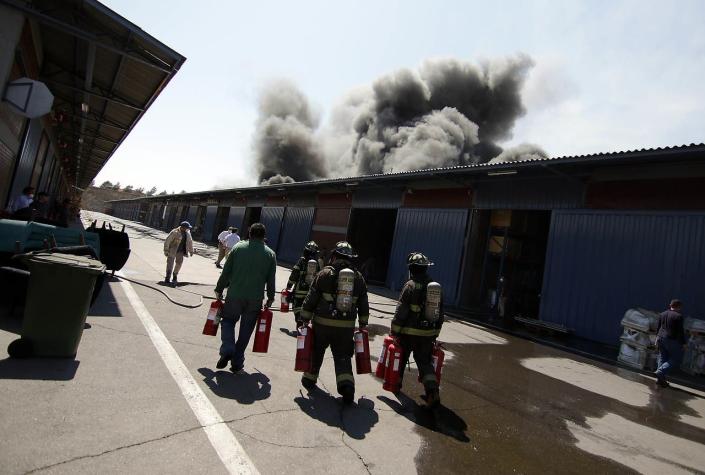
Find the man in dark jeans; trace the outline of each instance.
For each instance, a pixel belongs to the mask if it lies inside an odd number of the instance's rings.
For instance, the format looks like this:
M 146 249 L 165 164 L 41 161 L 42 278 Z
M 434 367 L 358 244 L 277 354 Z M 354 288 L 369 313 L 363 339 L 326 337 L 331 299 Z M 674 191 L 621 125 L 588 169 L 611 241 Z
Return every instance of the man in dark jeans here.
M 669 387 L 666 377 L 673 366 L 678 365 L 682 356 L 682 350 L 685 346 L 686 341 L 683 323 L 683 318 L 681 313 L 682 307 L 682 302 L 677 299 L 673 299 L 670 304 L 669 309 L 661 313 L 658 328 L 657 338 L 658 356 L 658 367 L 655 373 L 657 380 L 657 385 L 661 387 Z
M 249 230 L 249 240 L 239 242 L 228 255 L 224 268 L 216 285 L 215 291 L 217 298 L 221 300 L 224 289 L 228 288 L 221 324 L 221 337 L 220 358 L 215 367 L 222 370 L 231 361 L 231 370 L 236 373 L 242 372 L 245 358 L 244 353 L 256 324 L 259 313 L 262 307 L 265 285 L 267 292 L 266 308 L 270 307 L 274 301 L 275 289 L 276 255 L 264 242 L 266 227 L 260 223 L 254 223 Z M 240 324 L 237 342 L 235 340 L 235 325 L 240 320 Z

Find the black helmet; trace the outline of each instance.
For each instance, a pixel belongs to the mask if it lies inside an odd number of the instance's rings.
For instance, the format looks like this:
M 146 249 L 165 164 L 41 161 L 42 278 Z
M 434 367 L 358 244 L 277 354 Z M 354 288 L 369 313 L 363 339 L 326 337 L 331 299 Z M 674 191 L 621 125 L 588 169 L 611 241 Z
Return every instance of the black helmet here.
M 345 258 L 351 259 L 357 257 L 352 247 L 347 241 L 341 241 L 336 244 L 334 251 L 333 249 L 333 254 Z
M 319 252 L 319 248 L 316 242 L 314 241 L 310 241 L 304 246 L 304 251 L 312 254 L 316 254 Z
M 409 267 L 414 266 L 418 266 L 427 267 L 435 264 L 423 254 L 419 252 L 413 252 L 408 255 L 407 260 L 407 264 Z

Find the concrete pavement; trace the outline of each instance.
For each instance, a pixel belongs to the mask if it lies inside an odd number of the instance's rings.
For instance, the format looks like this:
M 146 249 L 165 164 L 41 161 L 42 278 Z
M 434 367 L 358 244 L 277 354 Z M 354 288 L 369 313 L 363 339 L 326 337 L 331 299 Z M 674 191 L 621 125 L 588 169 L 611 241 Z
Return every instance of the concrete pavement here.
M 398 398 L 382 390 L 380 381 L 369 375 L 357 376 L 356 405 L 344 409 L 337 397 L 330 353 L 322 369 L 320 389 L 309 394 L 299 386 L 300 374 L 293 371 L 295 344 L 292 315 L 275 314 L 269 354 L 246 354 L 245 375 L 215 370 L 220 338 L 200 335 L 209 302 L 194 310 L 174 305 L 154 290 L 135 284 L 129 284 L 201 392 L 260 473 L 472 473 L 583 473 L 598 470 L 602 473 L 685 473 L 702 471 L 705 464 L 705 394 L 683 388 L 655 389 L 650 378 L 459 321 L 446 322 L 440 339 L 448 344 L 442 389 L 443 407 L 432 414 L 421 407 L 415 367 L 405 378 L 403 394 Z M 4 350 L 16 336 L 16 323 L 4 318 L 0 323 L 0 473 L 226 473 L 226 469 L 196 413 L 138 315 L 139 307 L 126 293 L 125 284 L 116 278 L 109 281 L 90 313 L 76 360 L 10 360 Z M 179 277 L 184 285 L 177 290 L 155 284 L 163 279 L 164 261 L 161 246 L 164 233 L 130 222 L 84 212 L 84 217 L 125 223 L 131 236 L 132 254 L 123 275 L 156 286 L 178 301 L 196 305 L 200 298 L 183 290 L 210 295 L 220 271 L 213 265 L 216 249 L 198 244 L 196 256 L 186 260 Z M 373 310 L 370 327 L 373 361 L 389 326 L 389 316 Z M 373 308 L 390 312 L 394 301 L 371 294 Z M 277 285 L 283 289 L 289 271 L 278 268 Z

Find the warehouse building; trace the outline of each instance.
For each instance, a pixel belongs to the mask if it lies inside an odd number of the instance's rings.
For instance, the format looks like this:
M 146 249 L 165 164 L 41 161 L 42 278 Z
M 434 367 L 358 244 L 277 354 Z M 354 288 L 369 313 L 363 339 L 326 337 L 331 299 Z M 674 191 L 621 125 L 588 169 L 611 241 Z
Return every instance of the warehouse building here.
M 46 192 L 55 200 L 78 197 L 89 185 L 180 68 L 185 58 L 95 0 L 0 0 L 0 148 L 0 212 L 27 186 Z
M 110 212 L 119 217 L 141 221 L 156 228 L 170 229 L 186 218 L 195 225 L 195 235 L 203 241 L 214 242 L 219 231 L 231 224 L 245 233 L 248 225 L 259 220 L 267 226 L 269 245 L 276 250 L 281 262 L 294 262 L 305 242 L 313 238 L 327 252 L 340 240 L 347 239 L 355 246 L 370 282 L 398 291 L 406 278 L 405 258 L 410 251 L 421 250 L 434 259 L 433 277 L 443 285 L 446 304 L 459 309 L 489 310 L 510 318 L 518 317 L 552 324 L 588 340 L 615 345 L 621 333 L 620 321 L 626 309 L 637 306 L 660 310 L 675 295 L 686 302 L 690 315 L 705 317 L 705 144 L 507 163 L 478 165 L 143 198 L 110 202 Z

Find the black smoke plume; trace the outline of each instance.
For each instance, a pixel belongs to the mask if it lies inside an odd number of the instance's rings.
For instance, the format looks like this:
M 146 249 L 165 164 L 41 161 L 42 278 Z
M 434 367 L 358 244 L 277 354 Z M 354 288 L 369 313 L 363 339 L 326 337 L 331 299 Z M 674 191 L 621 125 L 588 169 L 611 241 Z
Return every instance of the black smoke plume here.
M 261 180 L 290 178 L 297 181 L 327 176 L 349 176 L 454 166 L 488 162 L 499 162 L 546 157 L 546 153 L 537 146 L 524 144 L 506 151 L 497 143 L 510 139 L 516 120 L 526 113 L 521 98 L 522 87 L 533 62 L 528 56 L 520 55 L 500 60 L 483 62 L 478 65 L 456 60 L 438 60 L 425 62 L 417 72 L 405 69 L 376 80 L 370 87 L 353 92 L 332 111 L 330 123 L 318 133 L 305 97 L 290 85 L 280 90 L 270 91 L 262 100 L 270 106 L 260 108 L 261 116 L 258 127 L 257 146 Z

